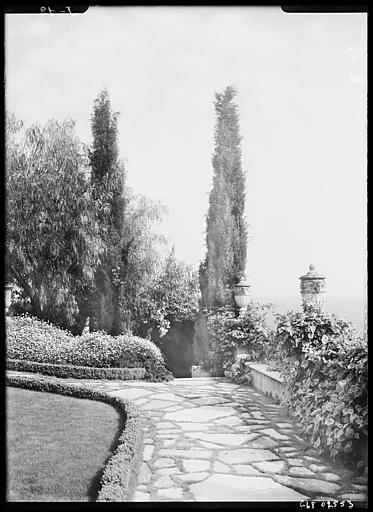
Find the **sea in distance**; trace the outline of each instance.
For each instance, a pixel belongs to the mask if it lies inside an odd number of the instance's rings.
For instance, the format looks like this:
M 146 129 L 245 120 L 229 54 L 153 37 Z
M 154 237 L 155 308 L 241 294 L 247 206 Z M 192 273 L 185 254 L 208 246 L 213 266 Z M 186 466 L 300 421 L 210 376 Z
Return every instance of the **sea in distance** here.
M 364 332 L 367 327 L 367 319 L 366 300 L 362 297 L 335 297 L 335 298 L 326 296 L 325 301 L 325 310 L 329 313 L 333 313 L 341 317 L 354 323 L 360 332 Z M 261 303 L 272 303 L 274 307 L 274 311 L 280 313 L 285 313 L 289 310 L 302 310 L 301 297 L 298 297 L 261 297 L 257 298 L 253 297 L 254 301 L 257 301 Z

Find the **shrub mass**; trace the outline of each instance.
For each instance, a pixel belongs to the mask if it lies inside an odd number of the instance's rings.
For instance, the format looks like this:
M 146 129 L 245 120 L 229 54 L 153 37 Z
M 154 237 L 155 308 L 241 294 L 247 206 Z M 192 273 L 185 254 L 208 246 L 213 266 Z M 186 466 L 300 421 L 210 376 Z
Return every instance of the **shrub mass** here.
M 266 320 L 266 316 L 271 306 L 270 304 L 262 304 L 252 301 L 247 308 L 243 316 L 237 318 L 234 306 L 226 306 L 216 309 L 208 315 L 207 322 L 207 328 L 209 337 L 210 347 L 209 357 L 206 365 L 213 374 L 218 375 L 223 375 L 225 370 L 229 370 L 234 361 L 234 355 L 237 348 L 242 347 L 246 348 L 250 355 L 252 360 L 258 360 L 262 358 L 266 348 L 269 343 L 270 330 L 267 326 Z
M 367 356 L 367 339 L 357 331 L 352 323 L 309 304 L 300 312 L 290 312 L 285 315 L 279 315 L 277 329 L 275 337 L 276 345 L 273 349 L 282 365 L 284 378 L 287 386 L 287 395 L 286 404 L 299 420 L 314 447 L 330 456 L 335 460 L 344 460 L 363 468 L 366 463 L 366 450 L 368 419 L 367 388 L 368 379 Z
M 99 368 L 146 368 L 146 378 L 154 381 L 171 379 L 172 375 L 166 368 L 163 356 L 159 348 L 151 341 L 127 334 L 114 337 L 102 332 L 96 332 L 74 337 L 71 333 L 58 328 L 44 321 L 25 315 L 12 318 L 7 324 L 7 335 L 6 354 L 8 359 L 14 359 L 40 363 L 81 366 Z

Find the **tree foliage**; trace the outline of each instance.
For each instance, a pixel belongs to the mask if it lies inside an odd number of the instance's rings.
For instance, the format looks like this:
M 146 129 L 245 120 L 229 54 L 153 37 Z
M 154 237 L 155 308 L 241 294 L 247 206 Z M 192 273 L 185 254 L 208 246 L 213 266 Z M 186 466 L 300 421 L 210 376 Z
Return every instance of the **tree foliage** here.
M 89 316 L 91 332 L 99 330 L 114 335 L 133 329 L 137 331 L 146 330 L 150 324 L 165 327 L 169 322 L 193 314 L 196 302 L 196 277 L 182 262 L 177 262 L 173 253 L 163 262 L 159 249 L 166 239 L 152 229 L 165 213 L 164 206 L 135 193 L 126 186 L 124 164 L 119 157 L 117 124 L 118 114 L 112 110 L 108 93 L 104 88 L 95 101 L 91 118 L 93 142 L 90 148 L 80 143 L 74 132 L 74 124 L 70 119 L 62 123 L 51 120 L 42 128 L 37 125 L 27 128 L 11 114 L 7 120 L 7 256 L 8 277 L 17 287 L 12 310 L 18 313 L 27 312 L 39 318 L 69 329 L 75 334 L 81 334 Z
M 188 265 L 176 259 L 174 247 L 158 266 L 158 270 L 143 288 L 136 301 L 134 312 L 134 326 L 138 331 L 139 335 L 153 337 L 155 342 L 160 340 L 168 331 L 173 322 L 181 322 L 185 320 L 194 320 L 198 311 L 199 291 L 197 273 Z
M 59 325 L 70 328 L 75 324 L 78 307 L 78 297 L 93 280 L 95 270 L 105 249 L 103 244 L 94 206 L 91 201 L 90 184 L 86 174 L 87 164 L 85 151 L 75 134 L 73 120 L 67 120 L 61 123 L 51 120 L 44 127 L 34 124 L 27 128 L 10 113 L 6 125 L 6 202 L 7 206 L 6 223 L 6 248 L 7 278 L 19 287 L 21 308 L 40 318 L 47 318 Z
M 146 323 L 148 319 L 148 305 L 149 299 L 148 295 L 151 284 L 161 265 L 160 248 L 166 241 L 164 237 L 153 230 L 154 223 L 160 221 L 166 211 L 164 206 L 159 202 L 151 201 L 142 195 L 134 193 L 127 188 L 126 193 L 127 202 L 126 206 L 124 228 L 122 236 L 122 249 L 123 261 L 127 263 L 116 268 L 115 278 L 121 289 L 120 298 L 120 305 L 123 322 L 128 329 L 138 331 L 138 327 L 142 322 Z
M 125 171 L 123 162 L 119 159 L 117 122 L 119 114 L 112 110 L 108 91 L 104 88 L 99 94 L 94 103 L 91 125 L 93 137 L 93 142 L 89 157 L 92 185 L 92 199 L 97 204 L 98 221 L 106 248 L 105 254 L 95 273 L 94 286 L 89 290 L 81 307 L 90 318 L 90 330 L 103 330 L 115 335 L 119 334 L 123 328 L 119 303 L 120 293 L 120 286 L 116 278 L 116 274 L 120 268 L 126 265 L 125 258 L 126 254 L 122 242 L 122 234 L 124 227 L 125 195 Z
M 27 128 L 10 113 L 7 118 L 6 144 L 7 234 L 7 279 L 15 285 L 12 308 L 15 313 L 27 312 L 41 319 L 46 319 L 77 334 L 82 333 L 87 317 L 90 317 L 91 330 L 100 329 L 113 334 L 128 330 L 133 318 L 133 311 L 137 296 L 154 274 L 160 259 L 158 248 L 164 239 L 152 230 L 154 223 L 162 218 L 166 210 L 160 203 L 151 201 L 125 186 L 124 165 L 119 159 L 115 139 L 117 114 L 111 112 L 105 91 L 96 102 L 92 124 L 96 136 L 91 149 L 80 143 L 74 132 L 74 123 L 70 119 L 62 123 L 52 120 L 42 127 L 35 124 Z M 106 121 L 106 128 L 99 130 L 98 121 Z M 103 161 L 110 163 L 104 172 Z
M 223 93 L 216 94 L 215 104 L 216 120 L 214 153 L 212 158 L 213 174 L 213 187 L 210 194 L 206 226 L 206 241 L 207 251 L 205 261 L 200 264 L 200 284 L 204 305 L 207 309 L 232 303 L 232 287 L 243 276 L 246 263 L 247 227 L 244 217 L 245 193 L 245 175 L 242 169 L 238 113 L 237 105 L 232 101 L 236 94 L 235 89 L 229 85 Z

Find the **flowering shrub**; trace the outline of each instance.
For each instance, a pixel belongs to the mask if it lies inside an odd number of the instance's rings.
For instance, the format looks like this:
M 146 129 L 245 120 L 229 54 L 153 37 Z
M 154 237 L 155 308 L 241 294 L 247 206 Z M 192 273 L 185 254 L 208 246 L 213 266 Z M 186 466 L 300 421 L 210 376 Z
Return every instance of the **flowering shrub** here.
M 8 321 L 6 327 L 6 338 L 7 342 L 6 347 L 6 354 L 8 358 L 27 360 L 41 363 L 45 362 L 58 364 L 67 362 L 67 349 L 74 341 L 72 334 L 49 323 L 27 315 L 22 315 L 14 317 Z
M 238 347 L 246 347 L 250 352 L 252 360 L 256 360 L 260 359 L 265 351 L 272 333 L 266 324 L 266 316 L 271 306 L 270 304 L 263 305 L 252 301 L 248 306 L 244 315 L 240 317 L 236 317 L 234 308 L 230 306 L 221 307 L 208 316 L 207 323 L 210 345 L 210 349 L 208 365 L 213 374 L 222 375 L 225 370 L 229 369 L 234 361 L 234 356 L 235 352 Z
M 166 368 L 163 356 L 159 348 L 150 341 L 131 335 L 123 335 L 115 337 L 101 332 L 95 332 L 74 337 L 68 332 L 60 329 L 50 324 L 28 316 L 12 317 L 12 321 L 7 324 L 7 358 L 12 359 L 17 359 L 43 363 L 62 364 L 102 368 L 108 367 L 145 368 L 147 377 L 153 380 L 169 380 L 173 376 Z
M 298 418 L 314 447 L 336 459 L 359 463 L 363 467 L 364 449 L 367 433 L 367 340 L 359 334 L 351 323 L 325 312 L 314 306 L 308 304 L 302 312 L 291 312 L 279 316 L 276 339 L 277 345 L 277 358 L 281 359 L 284 370 L 283 374 L 287 387 L 286 405 Z

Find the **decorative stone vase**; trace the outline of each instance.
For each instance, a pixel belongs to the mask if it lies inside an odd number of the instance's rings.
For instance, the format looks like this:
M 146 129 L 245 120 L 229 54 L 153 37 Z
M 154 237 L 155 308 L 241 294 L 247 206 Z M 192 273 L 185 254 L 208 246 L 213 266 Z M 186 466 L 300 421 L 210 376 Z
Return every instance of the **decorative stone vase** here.
M 250 293 L 250 289 L 251 285 L 244 280 L 242 280 L 234 286 L 234 297 L 236 302 L 240 309 L 239 316 L 242 316 L 245 312 L 251 298 Z
M 237 347 L 234 351 L 234 355 L 233 355 L 235 363 L 241 356 L 246 356 L 249 352 L 249 348 L 247 347 Z
M 12 285 L 8 284 L 6 285 L 5 286 L 5 313 L 6 315 L 8 311 L 11 304 L 11 299 Z
M 325 297 L 325 276 L 320 275 L 316 270 L 314 265 L 310 263 L 309 268 L 309 272 L 299 278 L 301 282 L 300 285 L 303 307 L 308 301 L 319 307 L 322 308 L 324 307 Z

